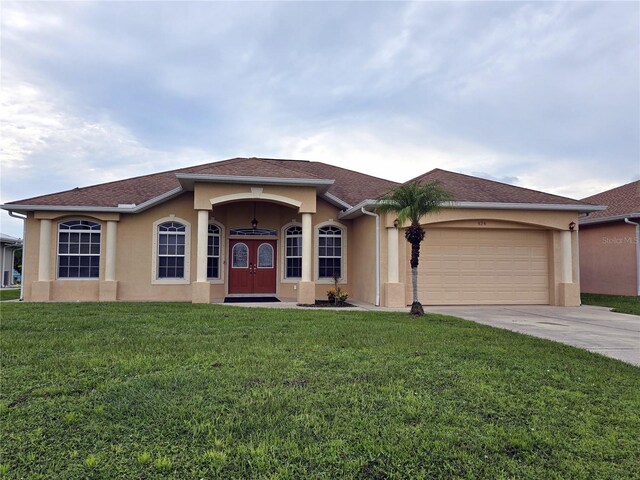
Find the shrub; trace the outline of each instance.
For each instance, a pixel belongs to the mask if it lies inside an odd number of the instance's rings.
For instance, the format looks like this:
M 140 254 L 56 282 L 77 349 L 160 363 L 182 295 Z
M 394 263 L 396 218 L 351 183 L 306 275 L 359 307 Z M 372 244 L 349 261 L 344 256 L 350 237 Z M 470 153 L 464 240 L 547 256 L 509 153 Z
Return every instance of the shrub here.
M 343 291 L 339 289 L 333 288 L 327 291 L 327 295 L 328 301 L 335 304 L 340 305 L 345 303 L 349 296 L 348 292 Z

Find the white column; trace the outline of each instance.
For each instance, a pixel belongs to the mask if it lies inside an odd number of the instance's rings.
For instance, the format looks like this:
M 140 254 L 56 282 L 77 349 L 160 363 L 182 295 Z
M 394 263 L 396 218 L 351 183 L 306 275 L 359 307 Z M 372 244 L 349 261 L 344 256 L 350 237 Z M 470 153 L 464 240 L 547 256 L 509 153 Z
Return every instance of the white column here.
M 50 261 L 51 243 L 52 221 L 48 219 L 40 219 L 40 235 L 39 256 L 38 277 L 38 281 L 50 281 Z
M 573 283 L 572 264 L 572 252 L 571 231 L 560 231 L 561 268 L 560 283 Z
M 302 275 L 301 282 L 311 282 L 312 280 L 311 272 L 312 268 L 312 213 L 302 213 Z
M 208 228 L 209 210 L 198 210 L 197 250 L 197 271 L 196 282 L 207 282 L 207 256 L 208 234 Z
M 117 221 L 108 221 L 106 231 L 106 242 L 105 265 L 105 281 L 116 281 L 116 259 L 117 237 Z
M 388 283 L 399 283 L 398 240 L 398 230 L 394 227 L 392 228 L 387 228 L 387 240 L 388 250 L 387 254 L 388 258 Z

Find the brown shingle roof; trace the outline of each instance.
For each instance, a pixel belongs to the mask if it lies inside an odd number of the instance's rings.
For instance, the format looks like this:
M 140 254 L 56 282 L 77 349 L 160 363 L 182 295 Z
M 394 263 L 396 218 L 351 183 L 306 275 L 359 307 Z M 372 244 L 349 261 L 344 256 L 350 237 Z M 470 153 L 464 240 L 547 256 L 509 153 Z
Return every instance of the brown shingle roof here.
M 457 202 L 485 202 L 508 203 L 551 204 L 566 205 L 583 205 L 583 202 L 573 199 L 494 181 L 439 169 L 434 169 L 405 183 L 439 181 L 446 189 L 452 192 Z
M 584 198 L 583 201 L 589 203 L 609 206 L 606 210 L 591 213 L 589 219 L 609 217 L 617 216 L 640 212 L 640 180 L 638 180 L 604 192 Z
M 236 158 L 227 160 L 173 170 L 46 195 L 10 202 L 5 205 L 76 206 L 83 207 L 116 207 L 120 204 L 132 204 L 139 205 L 181 187 L 175 174 L 182 173 L 304 179 L 332 179 L 336 181 L 328 188 L 328 193 L 353 206 L 364 200 L 377 198 L 399 184 L 391 181 L 320 162 L 258 158 Z M 429 181 L 438 180 L 455 195 L 457 202 L 471 202 L 527 203 L 581 205 L 579 201 L 524 188 L 438 169 L 435 169 L 409 181 Z
M 399 185 L 399 183 L 365 174 L 344 168 L 320 162 L 305 161 L 297 160 L 277 160 L 284 162 L 297 170 L 318 176 L 320 178 L 324 178 L 335 179 L 335 183 L 328 189 L 328 192 L 351 205 L 355 205 L 366 199 L 374 199 L 385 193 L 389 190 Z
M 268 177 L 274 178 L 315 179 L 334 179 L 335 183 L 327 190 L 342 200 L 353 205 L 367 198 L 375 198 L 397 183 L 318 162 L 295 160 L 253 158 L 236 158 L 227 160 L 153 174 L 50 194 L 6 203 L 9 205 L 83 206 L 88 207 L 116 207 L 120 204 L 132 204 L 139 205 L 179 187 L 180 183 L 176 177 L 176 173 L 185 173 L 219 175 Z

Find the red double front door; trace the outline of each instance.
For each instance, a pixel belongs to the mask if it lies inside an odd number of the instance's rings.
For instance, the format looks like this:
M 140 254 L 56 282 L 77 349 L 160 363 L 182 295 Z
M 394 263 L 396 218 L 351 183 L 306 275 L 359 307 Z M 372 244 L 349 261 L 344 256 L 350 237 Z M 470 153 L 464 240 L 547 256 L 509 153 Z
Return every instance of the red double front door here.
M 276 294 L 276 240 L 247 239 L 237 239 L 229 241 L 229 294 Z

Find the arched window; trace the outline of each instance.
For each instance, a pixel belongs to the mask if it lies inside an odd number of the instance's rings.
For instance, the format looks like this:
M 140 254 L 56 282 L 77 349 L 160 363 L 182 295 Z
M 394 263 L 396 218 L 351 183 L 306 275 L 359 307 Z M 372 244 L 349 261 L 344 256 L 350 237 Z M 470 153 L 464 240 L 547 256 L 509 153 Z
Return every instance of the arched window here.
M 238 243 L 233 246 L 232 253 L 232 268 L 248 268 L 248 246 L 244 243 Z
M 285 231 L 285 278 L 301 278 L 302 268 L 302 227 L 298 225 L 289 226 Z
M 334 225 L 328 225 L 318 228 L 318 275 L 319 279 L 336 277 L 341 278 L 343 274 L 343 267 L 342 263 L 343 256 L 342 233 L 342 229 Z
M 221 229 L 216 225 L 210 224 L 208 228 L 208 240 L 207 263 L 207 277 L 211 279 L 216 279 L 220 278 L 220 249 Z
M 257 268 L 274 268 L 274 254 L 273 247 L 267 243 L 262 243 L 258 248 L 258 253 Z
M 74 220 L 58 224 L 58 278 L 99 278 L 99 271 L 101 243 L 101 225 L 92 221 Z
M 162 279 L 181 279 L 185 278 L 185 260 L 186 238 L 186 225 L 175 221 L 168 221 L 158 225 L 158 259 L 157 278 Z

